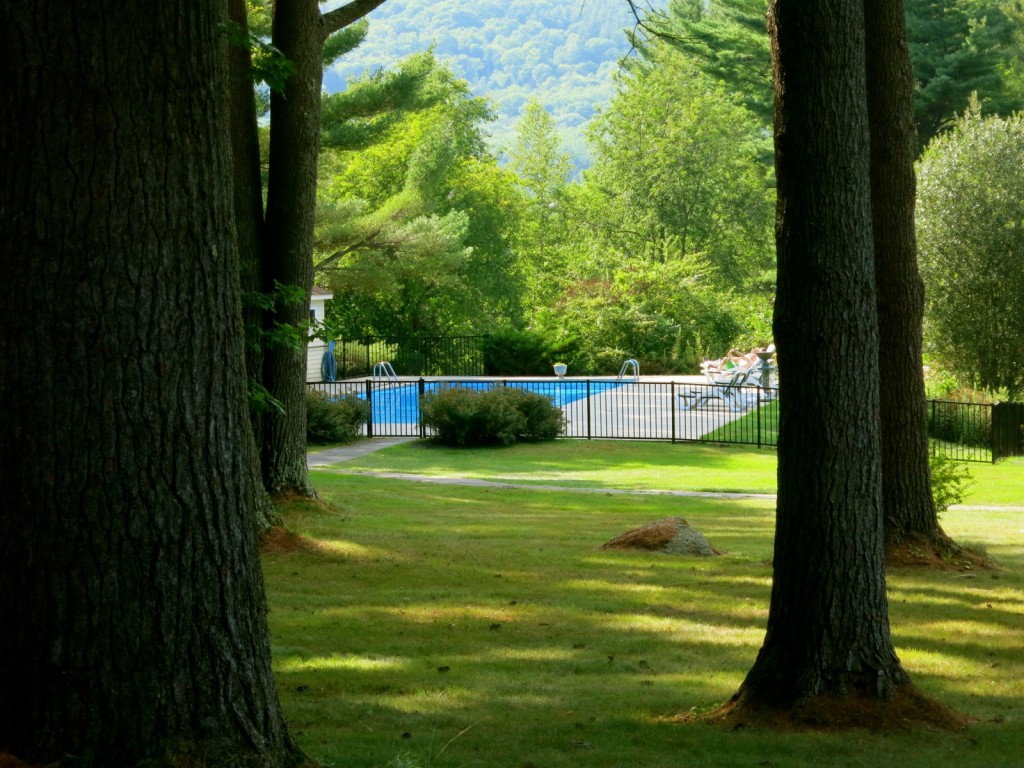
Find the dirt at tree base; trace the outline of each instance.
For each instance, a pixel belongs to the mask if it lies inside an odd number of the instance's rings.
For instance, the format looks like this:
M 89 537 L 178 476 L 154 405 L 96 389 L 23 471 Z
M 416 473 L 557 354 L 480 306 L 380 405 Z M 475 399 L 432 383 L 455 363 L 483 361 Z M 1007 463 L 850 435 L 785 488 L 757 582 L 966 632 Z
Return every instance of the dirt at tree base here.
M 891 698 L 881 699 L 854 693 L 848 696 L 822 695 L 793 708 L 775 707 L 736 698 L 711 711 L 677 716 L 671 720 L 681 723 L 703 723 L 727 729 L 760 728 L 778 731 L 836 732 L 860 729 L 879 733 L 917 730 L 960 731 L 976 721 L 923 694 L 913 684 L 898 686 Z
M 999 567 L 985 555 L 960 546 L 940 530 L 935 536 L 916 534 L 905 537 L 898 545 L 886 547 L 886 568 L 928 568 L 938 570 L 965 572 L 980 570 L 994 570 Z
M 278 554 L 298 552 L 325 552 L 324 546 L 315 540 L 296 533 L 281 523 L 271 528 L 260 537 L 259 546 L 259 554 Z M 282 494 L 272 497 L 279 517 L 292 521 L 307 515 L 314 516 L 328 514 L 344 516 L 345 512 L 319 499 L 313 499 L 297 494 Z
M 260 554 L 266 555 L 273 554 L 281 554 L 299 552 L 319 552 L 322 548 L 318 542 L 300 535 L 282 526 L 275 526 L 266 533 L 262 539 L 259 548 Z

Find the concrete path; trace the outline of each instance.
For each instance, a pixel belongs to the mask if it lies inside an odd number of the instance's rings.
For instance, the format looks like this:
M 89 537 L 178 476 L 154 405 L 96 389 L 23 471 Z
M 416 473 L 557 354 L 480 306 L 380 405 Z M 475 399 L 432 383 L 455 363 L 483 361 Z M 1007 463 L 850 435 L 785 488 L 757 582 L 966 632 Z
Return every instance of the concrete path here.
M 311 468 L 317 468 L 353 459 L 384 448 L 418 439 L 414 437 L 396 437 L 394 438 L 370 438 L 357 441 L 350 444 L 313 452 L 307 454 L 307 465 Z

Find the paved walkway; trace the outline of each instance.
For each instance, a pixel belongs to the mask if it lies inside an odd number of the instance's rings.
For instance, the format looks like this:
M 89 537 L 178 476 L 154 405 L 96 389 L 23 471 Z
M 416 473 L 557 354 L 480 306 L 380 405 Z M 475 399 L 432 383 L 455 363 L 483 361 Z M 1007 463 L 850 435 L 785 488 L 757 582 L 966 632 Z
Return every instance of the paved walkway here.
M 418 439 L 414 437 L 398 437 L 394 438 L 372 438 L 360 440 L 346 445 L 313 452 L 307 454 L 307 463 L 310 468 L 318 468 L 353 459 L 378 450 L 402 443 Z

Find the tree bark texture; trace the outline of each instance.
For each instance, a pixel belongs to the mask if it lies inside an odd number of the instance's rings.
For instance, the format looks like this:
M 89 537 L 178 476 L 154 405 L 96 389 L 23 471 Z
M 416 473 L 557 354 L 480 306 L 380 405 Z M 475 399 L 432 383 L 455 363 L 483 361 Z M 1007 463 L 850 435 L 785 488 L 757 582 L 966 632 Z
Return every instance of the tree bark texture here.
M 283 91 L 271 94 L 270 166 L 265 229 L 266 245 L 263 268 L 264 290 L 271 294 L 277 284 L 302 288 L 307 298 L 305 303 L 281 301 L 266 320 L 268 331 L 274 323 L 303 327 L 308 319 L 308 300 L 313 284 L 314 222 L 320 131 L 323 47 L 328 35 L 357 21 L 382 4 L 385 0 L 353 0 L 322 16 L 317 0 L 277 0 L 274 7 L 272 42 L 296 66 Z M 263 386 L 284 405 L 285 414 L 268 413 L 264 418 L 262 452 L 264 484 L 272 494 L 295 493 L 307 496 L 317 495 L 309 480 L 305 454 L 306 444 L 305 366 L 307 338 L 301 336 L 301 349 L 271 343 L 264 347 Z
M 942 535 L 931 493 L 922 351 L 922 326 L 924 307 L 924 286 L 918 270 L 914 215 L 916 189 L 914 167 L 916 140 L 913 106 L 914 78 L 906 37 L 903 0 L 864 0 L 866 29 L 866 57 L 871 148 L 872 214 L 875 256 L 875 272 L 880 344 L 879 348 L 883 505 L 887 546 L 895 546 L 912 534 L 932 538 Z
M 0 499 L 0 748 L 40 764 L 71 758 L 98 766 L 127 766 L 145 760 L 171 764 L 187 751 L 196 765 L 285 765 L 297 760 L 276 699 L 244 452 L 245 420 L 237 250 L 234 242 L 223 5 L 219 2 L 111 0 L 70 6 L 19 0 L 8 5 L 0 35 L 8 113 L 0 129 L 0 266 L 11 288 L 0 310 Z
M 827 0 L 821 3 L 775 0 L 770 13 L 776 90 L 777 231 L 778 283 L 774 323 L 781 381 L 778 453 L 778 498 L 773 587 L 764 646 L 737 695 L 738 702 L 784 709 L 797 708 L 817 697 L 853 694 L 883 698 L 906 679 L 891 644 L 884 576 L 879 429 L 878 342 L 874 287 L 869 170 L 869 141 L 864 58 L 864 21 L 861 0 Z
M 270 169 L 265 227 L 264 290 L 272 294 L 276 284 L 299 287 L 307 298 L 303 301 L 279 300 L 267 321 L 305 328 L 309 317 L 308 298 L 314 285 L 312 260 L 320 123 L 320 94 L 322 79 L 322 48 L 324 40 L 321 15 L 316 0 L 277 0 L 274 11 L 273 43 L 296 67 L 281 92 L 271 93 Z M 305 365 L 307 340 L 303 331 L 298 346 L 269 342 L 264 348 L 264 386 L 284 406 L 284 413 L 268 412 L 264 421 L 263 473 L 265 485 L 272 494 L 295 493 L 306 496 L 316 496 L 307 474 L 306 443 Z
M 257 116 L 251 65 L 251 52 L 247 46 L 236 44 L 229 47 L 229 99 L 236 236 L 239 252 L 245 355 L 245 374 L 247 379 L 262 383 L 263 356 L 260 336 L 263 320 L 262 303 L 256 300 L 262 293 L 263 198 Z M 247 470 L 254 500 L 254 515 L 257 532 L 263 534 L 278 521 L 276 511 L 263 482 L 261 451 L 264 415 L 262 411 L 251 407 L 247 443 Z M 228 0 L 228 16 L 241 32 L 248 34 L 246 0 Z

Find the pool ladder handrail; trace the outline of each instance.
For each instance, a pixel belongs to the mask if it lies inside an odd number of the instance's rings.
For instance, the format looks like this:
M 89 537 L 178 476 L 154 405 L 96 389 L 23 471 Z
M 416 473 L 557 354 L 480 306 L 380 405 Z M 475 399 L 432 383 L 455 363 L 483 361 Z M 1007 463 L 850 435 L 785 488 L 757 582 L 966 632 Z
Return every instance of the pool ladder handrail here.
M 617 377 L 617 381 L 621 381 L 629 370 L 632 369 L 632 377 L 634 381 L 638 381 L 640 376 L 639 371 L 639 363 L 637 359 L 631 359 L 624 360 Z
M 389 361 L 381 361 L 374 365 L 372 376 L 373 381 L 380 381 L 384 380 L 394 382 L 400 381 L 398 377 Z

